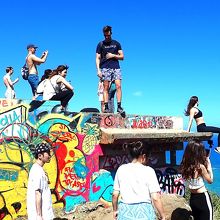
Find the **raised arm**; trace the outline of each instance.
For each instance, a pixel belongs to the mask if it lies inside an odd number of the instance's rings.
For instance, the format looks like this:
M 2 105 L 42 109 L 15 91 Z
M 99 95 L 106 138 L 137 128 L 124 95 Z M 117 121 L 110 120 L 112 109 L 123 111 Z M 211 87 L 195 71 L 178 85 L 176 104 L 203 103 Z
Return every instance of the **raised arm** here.
M 202 170 L 202 175 L 205 180 L 210 184 L 213 182 L 213 173 L 211 163 L 209 158 L 207 156 L 207 162 L 208 164 L 207 169 L 204 165 L 200 165 L 200 166 Z
M 28 58 L 29 63 L 31 59 L 33 63 L 34 62 L 38 64 L 38 65 L 45 62 L 48 55 L 48 51 L 46 51 L 42 54 L 41 58 L 40 58 L 33 54 L 28 57 Z

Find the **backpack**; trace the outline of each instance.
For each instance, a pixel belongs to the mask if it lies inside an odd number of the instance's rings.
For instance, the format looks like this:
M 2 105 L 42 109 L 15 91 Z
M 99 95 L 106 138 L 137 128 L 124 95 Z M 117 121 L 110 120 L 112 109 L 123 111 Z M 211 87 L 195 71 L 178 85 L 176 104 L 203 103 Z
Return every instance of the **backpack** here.
M 22 67 L 21 69 L 21 73 L 22 77 L 24 80 L 28 80 L 29 72 L 29 68 L 27 64 L 27 60 L 28 56 L 30 56 L 29 54 L 26 58 L 25 63 Z
M 21 73 L 22 77 L 24 80 L 28 80 L 29 73 L 29 69 L 26 63 L 25 63 L 21 69 Z

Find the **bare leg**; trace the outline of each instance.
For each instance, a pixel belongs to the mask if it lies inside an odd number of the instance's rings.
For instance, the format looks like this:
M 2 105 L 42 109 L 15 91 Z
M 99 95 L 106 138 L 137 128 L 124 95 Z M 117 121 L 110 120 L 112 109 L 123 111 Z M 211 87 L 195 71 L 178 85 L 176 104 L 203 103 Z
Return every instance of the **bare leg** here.
M 104 97 L 104 103 L 108 103 L 108 97 L 109 83 L 111 82 L 107 81 L 104 81 L 104 85 L 103 83 L 104 87 L 104 95 L 103 93 Z
M 121 84 L 121 80 L 115 80 L 116 88 L 116 94 L 118 104 L 120 101 L 121 103 L 122 95 Z

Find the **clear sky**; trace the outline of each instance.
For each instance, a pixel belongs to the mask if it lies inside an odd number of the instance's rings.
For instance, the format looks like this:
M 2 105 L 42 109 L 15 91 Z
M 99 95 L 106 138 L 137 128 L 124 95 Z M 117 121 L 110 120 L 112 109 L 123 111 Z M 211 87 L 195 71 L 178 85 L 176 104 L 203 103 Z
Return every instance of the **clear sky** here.
M 206 123 L 210 125 L 220 125 L 220 9 L 220 0 L 137 0 L 133 1 L 123 0 L 102 1 L 98 0 L 82 0 L 78 1 L 72 0 L 44 0 L 32 1 L 2 0 L 0 4 L 0 27 L 1 31 L 0 38 L 0 68 L 3 77 L 6 66 L 14 66 L 14 72 L 13 79 L 20 75 L 20 80 L 15 87 L 17 97 L 23 99 L 31 99 L 32 94 L 28 82 L 21 79 L 20 68 L 24 63 L 27 52 L 26 47 L 28 43 L 34 43 L 39 47 L 36 53 L 39 57 L 46 48 L 49 52 L 47 61 L 39 67 L 40 77 L 46 68 L 54 68 L 61 64 L 66 64 L 70 66 L 67 78 L 75 88 L 75 95 L 69 104 L 72 111 L 78 111 L 85 107 L 99 107 L 97 92 L 98 79 L 96 75 L 95 58 L 95 52 L 98 42 L 103 39 L 102 29 L 106 24 L 113 27 L 113 39 L 120 41 L 125 57 L 124 61 L 120 61 L 123 77 L 122 84 L 123 96 L 122 105 L 129 114 L 183 116 L 185 128 L 188 120 L 183 113 L 189 99 L 193 94 L 200 97 L 200 107 L 203 111 Z M 4 97 L 5 87 L 1 81 L 0 90 L 0 97 Z

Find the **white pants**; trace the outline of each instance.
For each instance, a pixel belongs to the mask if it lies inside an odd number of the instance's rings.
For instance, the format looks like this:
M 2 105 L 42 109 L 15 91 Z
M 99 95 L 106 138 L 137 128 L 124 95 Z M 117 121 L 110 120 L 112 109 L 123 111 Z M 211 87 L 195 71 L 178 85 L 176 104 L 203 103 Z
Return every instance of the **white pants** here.
M 5 94 L 5 98 L 12 99 L 16 98 L 15 97 L 15 91 L 10 88 L 7 88 Z

